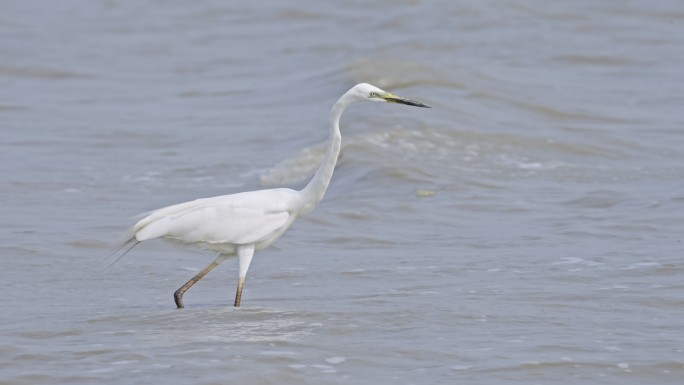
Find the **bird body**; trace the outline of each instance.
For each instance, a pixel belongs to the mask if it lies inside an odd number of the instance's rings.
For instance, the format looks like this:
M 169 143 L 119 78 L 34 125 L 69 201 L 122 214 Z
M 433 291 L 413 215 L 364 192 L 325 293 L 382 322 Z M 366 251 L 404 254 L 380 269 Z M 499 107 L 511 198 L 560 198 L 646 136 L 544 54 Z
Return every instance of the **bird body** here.
M 234 253 L 236 245 L 245 244 L 255 244 L 255 250 L 260 250 L 269 246 L 291 225 L 303 203 L 300 195 L 295 190 L 280 188 L 239 193 L 196 200 L 170 206 L 154 211 L 134 225 L 135 237 L 139 242 L 156 238 L 165 238 L 188 244 L 195 244 L 204 249 L 224 253 Z
M 334 105 L 331 112 L 329 144 L 323 162 L 310 182 L 300 191 L 284 188 L 269 189 L 239 193 L 195 200 L 170 206 L 153 211 L 135 224 L 131 230 L 131 235 L 117 251 L 129 245 L 119 259 L 140 242 L 156 238 L 164 238 L 220 253 L 214 261 L 174 293 L 174 298 L 178 308 L 184 307 L 182 299 L 184 292 L 231 255 L 237 255 L 239 262 L 238 286 L 234 306 L 239 306 L 245 278 L 254 253 L 271 245 L 289 228 L 298 216 L 308 213 L 322 200 L 332 177 L 341 146 L 339 123 L 341 115 L 348 106 L 357 101 L 381 101 L 423 107 L 429 107 L 421 103 L 402 98 L 365 83 L 361 83 L 347 91 Z

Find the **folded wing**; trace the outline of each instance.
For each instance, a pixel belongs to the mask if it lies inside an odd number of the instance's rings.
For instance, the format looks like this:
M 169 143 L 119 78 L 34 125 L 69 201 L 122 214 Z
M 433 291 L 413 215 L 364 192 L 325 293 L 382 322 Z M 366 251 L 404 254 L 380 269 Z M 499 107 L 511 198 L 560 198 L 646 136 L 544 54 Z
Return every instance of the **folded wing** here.
M 160 237 L 173 239 L 186 243 L 196 243 L 247 244 L 256 243 L 270 236 L 287 223 L 290 213 L 282 211 L 267 211 L 256 208 L 244 208 L 218 205 L 210 206 L 199 204 L 193 207 L 182 207 L 175 210 L 161 209 L 167 211 L 160 213 L 154 212 L 136 224 L 136 240 L 141 241 Z

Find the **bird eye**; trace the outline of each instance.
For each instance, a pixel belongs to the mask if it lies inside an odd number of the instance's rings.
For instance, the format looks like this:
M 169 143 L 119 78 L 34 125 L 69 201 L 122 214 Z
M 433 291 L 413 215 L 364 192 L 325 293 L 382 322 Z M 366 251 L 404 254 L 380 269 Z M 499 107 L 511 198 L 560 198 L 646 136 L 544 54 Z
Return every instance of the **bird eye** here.
M 371 92 L 369 96 L 370 97 L 378 97 L 378 94 L 375 92 Z

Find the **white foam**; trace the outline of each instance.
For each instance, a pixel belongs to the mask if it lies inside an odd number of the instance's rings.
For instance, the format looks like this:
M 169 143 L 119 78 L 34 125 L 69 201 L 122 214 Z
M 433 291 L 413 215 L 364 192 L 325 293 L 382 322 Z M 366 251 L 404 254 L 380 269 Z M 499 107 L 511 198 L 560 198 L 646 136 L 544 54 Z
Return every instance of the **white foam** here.
M 337 356 L 336 357 L 332 357 L 325 359 L 326 362 L 330 364 L 338 364 L 342 363 L 346 361 L 346 358 Z
M 624 270 L 631 270 L 648 268 L 657 267 L 661 266 L 661 264 L 657 262 L 642 262 L 638 263 L 634 263 L 624 268 Z

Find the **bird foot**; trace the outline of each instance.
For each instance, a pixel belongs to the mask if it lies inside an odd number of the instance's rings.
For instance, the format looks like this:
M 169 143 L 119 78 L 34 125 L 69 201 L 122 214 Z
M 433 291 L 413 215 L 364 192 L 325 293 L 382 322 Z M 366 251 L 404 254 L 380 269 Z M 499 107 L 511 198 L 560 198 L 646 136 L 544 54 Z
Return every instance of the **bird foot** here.
M 183 293 L 179 291 L 176 291 L 174 294 L 174 300 L 176 304 L 178 309 L 184 308 L 183 300 L 182 299 Z

